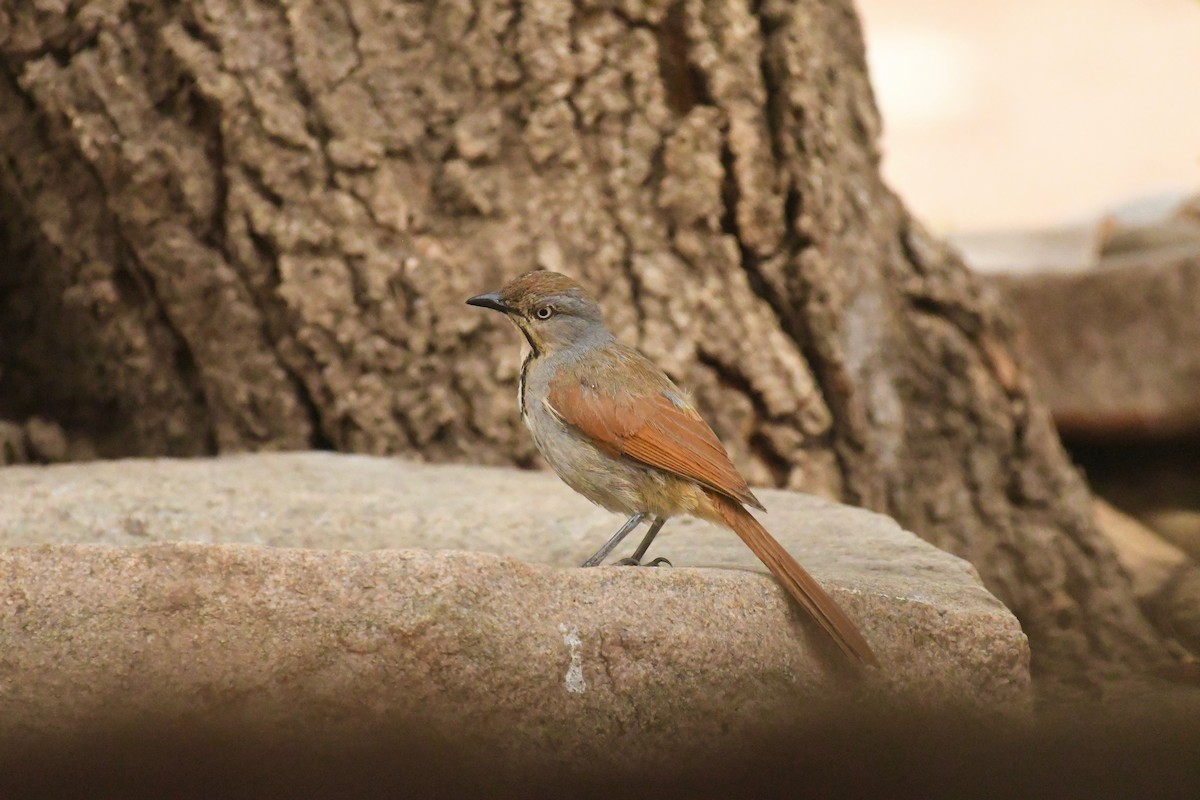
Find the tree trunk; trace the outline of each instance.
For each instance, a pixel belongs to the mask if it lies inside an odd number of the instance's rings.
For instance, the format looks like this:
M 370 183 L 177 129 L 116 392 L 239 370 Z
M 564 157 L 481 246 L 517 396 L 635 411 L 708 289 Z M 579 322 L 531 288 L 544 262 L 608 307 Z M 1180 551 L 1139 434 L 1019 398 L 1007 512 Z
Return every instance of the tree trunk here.
M 1039 669 L 1079 677 L 1096 664 L 1143 668 L 1165 654 L 1091 520 L 1086 487 L 1066 460 L 1042 406 L 1031 398 L 1007 319 L 953 254 L 925 233 L 881 182 L 876 144 L 880 126 L 865 68 L 860 27 L 849 0 L 678 2 L 267 0 L 6 0 L 0 4 L 0 240 L 7 263 L 0 284 L 0 417 L 49 416 L 111 456 L 311 447 L 529 466 L 537 459 L 514 409 L 519 336 L 462 301 L 536 265 L 570 273 L 598 292 L 613 328 L 689 387 L 752 482 L 815 491 L 892 514 L 918 534 L 969 559 L 1027 627 Z

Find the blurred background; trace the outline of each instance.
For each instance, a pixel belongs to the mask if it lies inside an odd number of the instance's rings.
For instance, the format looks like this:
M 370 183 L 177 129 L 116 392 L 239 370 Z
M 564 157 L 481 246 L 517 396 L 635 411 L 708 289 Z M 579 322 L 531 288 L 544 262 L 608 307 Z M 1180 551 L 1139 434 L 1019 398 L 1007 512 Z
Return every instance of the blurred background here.
M 959 242 L 976 268 L 1019 267 L 1020 252 L 1007 257 L 994 248 L 1017 247 L 1015 233 L 1042 229 L 1041 248 L 1060 247 L 1057 266 L 1084 258 L 1087 241 L 1080 229 L 1115 211 L 1134 221 L 1160 216 L 1182 198 L 1200 190 L 1200 4 L 1194 0 L 1014 0 L 1004 3 L 966 3 L 953 0 L 858 0 L 867 38 L 871 77 L 884 121 L 884 175 L 906 203 L 930 228 Z
M 1200 640 L 1200 3 L 1195 0 L 1015 0 L 1005 3 L 965 3 L 952 0 L 859 0 L 872 82 L 884 123 L 883 170 L 886 180 L 930 230 L 948 239 L 1002 299 L 1018 323 L 1027 367 L 1073 459 L 1097 494 L 1095 517 L 1130 577 L 1144 609 L 1163 629 L 1194 648 Z

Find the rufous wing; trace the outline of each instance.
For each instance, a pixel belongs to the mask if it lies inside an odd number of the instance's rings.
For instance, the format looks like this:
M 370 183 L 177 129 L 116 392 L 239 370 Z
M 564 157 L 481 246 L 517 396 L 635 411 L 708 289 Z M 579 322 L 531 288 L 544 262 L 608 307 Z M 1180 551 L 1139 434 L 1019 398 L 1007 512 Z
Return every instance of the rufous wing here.
M 547 399 L 553 412 L 592 440 L 610 455 L 623 455 L 652 466 L 701 483 L 740 502 L 762 509 L 762 505 L 753 494 L 714 432 L 698 413 L 675 391 L 634 392 L 630 391 L 605 392 L 594 386 L 564 376 L 552 381 Z

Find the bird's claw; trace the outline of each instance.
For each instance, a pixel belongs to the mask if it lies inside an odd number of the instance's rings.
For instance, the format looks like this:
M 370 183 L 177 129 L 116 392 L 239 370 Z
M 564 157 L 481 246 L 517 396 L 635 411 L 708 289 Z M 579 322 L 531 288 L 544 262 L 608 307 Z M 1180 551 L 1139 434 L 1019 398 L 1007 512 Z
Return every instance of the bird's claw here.
M 665 565 L 669 567 L 673 566 L 669 560 L 663 557 L 658 557 L 647 563 L 643 564 L 631 557 L 626 557 L 614 563 L 618 566 L 633 566 L 656 567 Z

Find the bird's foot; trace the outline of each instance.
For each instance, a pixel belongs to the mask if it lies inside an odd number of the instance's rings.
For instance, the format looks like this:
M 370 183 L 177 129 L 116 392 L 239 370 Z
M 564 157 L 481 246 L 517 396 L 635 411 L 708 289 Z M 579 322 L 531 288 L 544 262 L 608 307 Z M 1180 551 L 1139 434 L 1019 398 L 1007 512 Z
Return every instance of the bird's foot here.
M 656 567 L 665 565 L 669 567 L 673 566 L 669 560 L 663 557 L 656 558 L 645 564 L 640 563 L 637 559 L 627 557 L 615 562 L 615 565 L 622 566 L 633 566 Z

